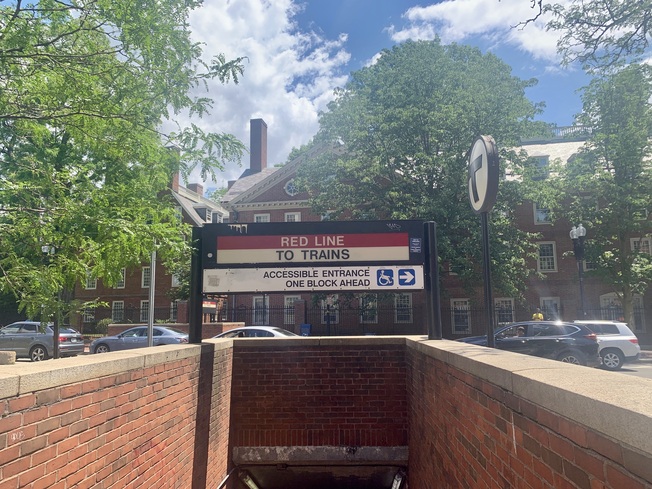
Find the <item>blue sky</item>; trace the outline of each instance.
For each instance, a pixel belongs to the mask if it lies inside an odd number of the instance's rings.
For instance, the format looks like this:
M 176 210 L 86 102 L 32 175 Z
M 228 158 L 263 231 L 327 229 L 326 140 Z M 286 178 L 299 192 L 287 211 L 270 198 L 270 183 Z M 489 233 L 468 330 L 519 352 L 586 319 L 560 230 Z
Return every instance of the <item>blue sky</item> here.
M 245 71 L 239 85 L 209 84 L 208 96 L 215 101 L 211 115 L 194 122 L 207 130 L 234 134 L 248 146 L 249 142 L 249 119 L 262 117 L 268 125 L 268 166 L 283 163 L 292 148 L 309 142 L 318 130 L 318 114 L 332 98 L 333 90 L 345 84 L 349 74 L 371 63 L 381 50 L 409 39 L 432 39 L 436 34 L 446 43 L 454 42 L 476 46 L 484 52 L 493 52 L 512 67 L 514 75 L 524 79 L 537 78 L 540 82 L 526 94 L 534 102 L 546 102 L 547 109 L 538 119 L 561 125 L 570 125 L 581 108 L 579 88 L 587 84 L 588 78 L 576 67 L 562 68 L 556 53 L 557 33 L 546 31 L 542 20 L 521 29 L 513 27 L 531 16 L 530 0 L 453 0 L 442 2 L 402 0 L 205 0 L 204 6 L 193 13 L 190 20 L 195 41 L 202 42 L 206 61 L 221 52 L 229 58 L 246 56 Z M 228 165 L 217 183 L 205 182 L 206 187 L 220 187 L 238 176 L 250 163 L 246 155 L 240 165 Z

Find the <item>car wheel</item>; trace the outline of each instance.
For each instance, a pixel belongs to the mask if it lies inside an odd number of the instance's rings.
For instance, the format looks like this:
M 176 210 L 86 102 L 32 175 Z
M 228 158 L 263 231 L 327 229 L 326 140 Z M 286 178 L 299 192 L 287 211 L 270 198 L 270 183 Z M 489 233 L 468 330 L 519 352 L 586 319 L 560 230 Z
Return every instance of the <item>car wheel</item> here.
M 558 357 L 558 360 L 565 363 L 569 363 L 577 365 L 587 365 L 583 355 L 578 351 L 574 350 L 570 350 L 563 353 Z
M 29 356 L 31 361 L 33 362 L 47 360 L 48 358 L 48 354 L 46 348 L 40 345 L 35 345 L 30 351 Z
M 617 370 L 621 368 L 624 362 L 624 356 L 619 350 L 613 349 L 607 349 L 600 352 L 602 359 L 602 364 L 605 369 L 610 370 Z
M 110 351 L 110 349 L 108 345 L 101 343 L 96 346 L 94 352 L 97 353 L 106 353 Z

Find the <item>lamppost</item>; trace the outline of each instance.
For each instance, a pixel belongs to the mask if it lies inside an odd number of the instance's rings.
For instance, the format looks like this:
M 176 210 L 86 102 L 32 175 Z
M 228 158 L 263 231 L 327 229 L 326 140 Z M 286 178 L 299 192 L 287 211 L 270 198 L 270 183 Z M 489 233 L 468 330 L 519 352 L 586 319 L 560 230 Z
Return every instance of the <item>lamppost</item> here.
M 60 342 L 59 306 L 60 294 L 58 291 L 57 296 L 57 300 L 54 313 L 53 324 L 53 358 L 58 359 L 60 355 L 59 340 Z M 52 255 L 54 255 L 56 251 L 55 247 L 50 245 L 43 245 L 41 248 L 42 253 L 44 253 L 46 261 L 46 265 L 50 266 L 49 265 L 51 260 Z
M 580 293 L 580 308 L 583 319 L 586 315 L 584 301 L 583 267 L 584 255 L 584 242 L 586 234 L 586 229 L 580 223 L 577 227 L 573 226 L 570 232 L 570 238 L 572 239 L 573 243 L 574 254 L 577 262 Z

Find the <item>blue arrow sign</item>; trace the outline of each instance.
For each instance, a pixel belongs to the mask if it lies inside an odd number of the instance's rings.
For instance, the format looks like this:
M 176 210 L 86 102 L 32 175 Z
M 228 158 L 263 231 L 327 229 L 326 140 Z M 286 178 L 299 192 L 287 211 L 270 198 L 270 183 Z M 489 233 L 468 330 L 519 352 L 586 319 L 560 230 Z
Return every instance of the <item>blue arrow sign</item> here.
M 398 279 L 399 285 L 404 286 L 410 286 L 415 284 L 416 275 L 414 269 L 399 269 L 398 274 Z

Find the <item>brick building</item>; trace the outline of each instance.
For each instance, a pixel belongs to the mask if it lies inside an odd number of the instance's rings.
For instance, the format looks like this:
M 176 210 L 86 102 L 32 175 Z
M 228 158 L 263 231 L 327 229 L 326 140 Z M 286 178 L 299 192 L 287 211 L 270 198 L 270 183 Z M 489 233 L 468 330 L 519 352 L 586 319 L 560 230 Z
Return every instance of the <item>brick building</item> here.
M 270 324 L 299 332 L 300 324 L 311 324 L 313 334 L 425 334 L 423 293 L 411 292 L 391 294 L 240 294 L 228 296 L 209 319 L 242 322 L 249 324 Z M 170 191 L 183 215 L 184 222 L 197 226 L 212 222 L 250 223 L 259 222 L 302 222 L 319 221 L 323 218 L 310 210 L 307 193 L 299 192 L 294 182 L 297 170 L 302 163 L 326 151 L 342 151 L 340 147 L 318 146 L 281 166 L 269 167 L 267 163 L 267 125 L 261 118 L 251 121 L 250 165 L 237 180 L 230 182 L 220 205 L 204 197 L 201 185 L 180 186 L 177 178 L 172 182 Z M 513 297 L 494 297 L 495 324 L 530 318 L 535 307 L 540 307 L 548 318 L 577 319 L 580 311 L 578 269 L 569 232 L 573 224 L 561 220 L 551 223 L 547 209 L 532 202 L 525 202 L 515 210 L 520 229 L 540 234 L 538 258 L 527 265 L 545 275 L 546 279 L 530 278 L 525 294 L 527 306 L 518 305 Z M 91 281 L 76 290 L 76 298 L 100 298 L 110 304 L 110 311 L 99 310 L 79 318 L 79 323 L 92 323 L 109 316 L 116 321 L 143 322 L 147 321 L 149 265 L 125 272 L 124 286 L 115 288 L 102 287 L 101 281 Z M 441 313 L 444 336 L 448 338 L 485 333 L 486 311 L 476 304 L 483 304 L 483 292 L 480 286 L 471 297 L 454 274 L 443 268 Z M 523 148 L 544 169 L 554 160 L 567 161 L 584 143 L 585 138 L 566 133 L 560 128 L 558 137 L 542 140 L 523 141 Z M 584 307 L 589 318 L 620 319 L 622 312 L 614 291 L 588 274 L 584 278 Z M 175 281 L 158 262 L 156 270 L 155 319 L 177 321 L 177 303 L 170 300 L 169 292 L 175 285 Z M 633 329 L 645 345 L 652 345 L 652 291 L 648 290 L 644 296 L 637 297 Z M 641 246 L 651 249 L 651 237 L 645 237 Z M 592 264 L 583 262 L 583 271 L 589 272 Z
M 296 330 L 297 324 L 306 321 L 323 334 L 358 334 L 375 333 L 418 334 L 425 333 L 423 318 L 423 296 L 419 292 L 381 297 L 377 294 L 360 294 L 345 301 L 340 293 L 329 296 L 305 294 L 244 294 L 230 297 L 228 307 L 230 319 L 253 324 L 270 324 Z M 515 210 L 520 229 L 542 235 L 537 241 L 540 256 L 527 265 L 546 276 L 544 280 L 534 277 L 530 279 L 525 295 L 528 306 L 519 306 L 513 297 L 494 297 L 496 323 L 528 319 L 536 307 L 542 308 L 547 319 L 573 320 L 579 318 L 580 303 L 578 267 L 569 233 L 573 224 L 561 220 L 551 222 L 549 211 L 533 202 L 525 202 Z M 267 126 L 262 119 L 252 119 L 251 124 L 250 166 L 237 181 L 232 182 L 221 203 L 229 212 L 229 223 L 320 221 L 322 217 L 312 213 L 308 204 L 308 195 L 299 191 L 294 184 L 294 177 L 301 164 L 323 151 L 340 151 L 340 148 L 319 146 L 279 167 L 268 168 L 267 163 Z M 480 287 L 473 296 L 469 296 L 456 276 L 444 270 L 442 278 L 442 319 L 444 336 L 451 338 L 485 331 L 485 311 L 473 305 L 482 302 L 483 292 Z M 587 138 L 560 127 L 555 138 L 524 141 L 523 148 L 545 173 L 550 162 L 557 160 L 568 161 L 579 149 Z M 606 319 L 618 319 L 623 313 L 613 289 L 587 274 L 584 278 L 584 306 L 587 316 Z M 636 313 L 633 328 L 643 340 L 652 345 L 652 325 L 647 326 L 646 319 L 652 317 L 652 290 L 636 299 Z M 303 318 L 296 318 L 292 305 L 302 301 Z M 583 272 L 590 272 L 591 263 L 583 262 Z M 650 237 L 643 239 L 643 245 L 650 249 Z

